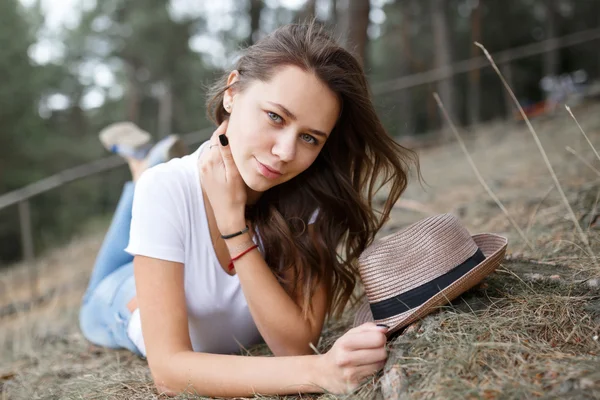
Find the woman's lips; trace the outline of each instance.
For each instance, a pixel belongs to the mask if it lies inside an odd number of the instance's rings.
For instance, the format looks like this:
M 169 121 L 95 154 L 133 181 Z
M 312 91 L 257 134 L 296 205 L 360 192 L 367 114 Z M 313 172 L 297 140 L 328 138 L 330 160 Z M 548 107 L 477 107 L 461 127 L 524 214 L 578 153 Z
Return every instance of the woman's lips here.
M 280 172 L 274 171 L 269 168 L 256 159 L 259 172 L 264 176 L 270 179 L 274 179 L 280 177 L 282 174 Z

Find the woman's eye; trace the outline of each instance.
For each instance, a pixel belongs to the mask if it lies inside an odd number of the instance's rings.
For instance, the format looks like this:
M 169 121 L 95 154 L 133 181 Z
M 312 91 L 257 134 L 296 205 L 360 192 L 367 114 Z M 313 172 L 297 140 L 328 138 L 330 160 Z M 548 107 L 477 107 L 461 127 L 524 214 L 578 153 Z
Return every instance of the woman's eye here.
M 275 113 L 271 112 L 267 112 L 267 113 L 269 117 L 273 122 L 280 123 L 283 121 L 281 117 Z
M 318 144 L 318 141 L 312 136 L 308 134 L 304 134 L 301 136 L 303 140 L 310 144 Z

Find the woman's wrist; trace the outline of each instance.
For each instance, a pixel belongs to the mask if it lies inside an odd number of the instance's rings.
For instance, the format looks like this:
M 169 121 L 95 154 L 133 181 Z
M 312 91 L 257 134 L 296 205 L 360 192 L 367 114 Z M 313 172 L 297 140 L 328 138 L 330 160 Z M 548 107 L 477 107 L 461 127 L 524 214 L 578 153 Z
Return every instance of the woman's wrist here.
M 248 234 L 243 234 L 241 238 L 233 238 L 225 241 L 230 254 L 233 257 L 239 254 L 255 244 L 251 239 Z
M 225 239 L 224 241 L 228 249 L 231 256 L 235 256 L 250 246 L 255 245 L 251 237 L 249 231 L 243 234 L 229 239 Z
M 231 235 L 244 230 L 247 226 L 245 219 L 237 219 L 230 221 L 225 222 L 220 224 L 218 222 L 217 225 L 221 236 Z
M 248 225 L 244 225 L 246 226 L 241 230 L 233 233 L 227 234 L 221 234 L 221 238 L 224 239 L 231 239 L 239 236 L 244 234 L 245 233 L 249 232 L 249 228 Z
M 320 355 L 313 355 L 305 356 L 308 362 L 309 367 L 306 372 L 306 378 L 310 384 L 314 385 L 318 389 L 313 392 L 317 393 L 322 393 L 326 392 L 323 389 L 327 387 L 326 378 L 324 379 L 328 372 L 324 366 L 325 359 L 323 355 L 319 354 Z

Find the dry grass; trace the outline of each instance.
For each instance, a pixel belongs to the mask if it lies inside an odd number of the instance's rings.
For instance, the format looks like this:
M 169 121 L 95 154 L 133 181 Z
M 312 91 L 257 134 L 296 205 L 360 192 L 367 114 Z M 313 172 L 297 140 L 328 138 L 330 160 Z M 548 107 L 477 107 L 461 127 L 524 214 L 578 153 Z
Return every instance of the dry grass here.
M 509 236 L 509 255 L 498 271 L 440 312 L 425 318 L 419 330 L 398 337 L 389 343 L 390 352 L 406 379 L 401 398 L 420 399 L 449 399 L 600 398 L 600 289 L 588 284 L 598 273 L 579 240 L 579 235 L 557 192 L 533 141 L 522 125 L 497 123 L 484 126 L 465 137 L 466 145 L 482 175 L 533 244 L 535 251 L 529 249 L 497 206 L 480 186 L 456 143 L 425 150 L 420 153 L 423 175 L 428 184 L 425 191 L 417 184 L 410 185 L 404 197 L 437 212 L 453 212 L 459 215 L 472 232 L 495 232 Z M 145 362 L 126 351 L 108 350 L 89 345 L 77 331 L 77 307 L 83 287 L 55 299 L 34 311 L 0 320 L 0 394 L 9 399 L 157 399 Z M 569 145 L 591 164 L 600 166 L 569 115 L 547 121 L 533 121 L 573 210 L 580 222 L 591 221 L 596 212 L 600 186 L 595 173 L 564 150 Z M 89 261 L 99 246 L 98 234 L 91 239 L 81 238 L 66 249 L 51 255 L 47 270 L 64 282 L 65 277 L 77 277 L 72 271 L 89 271 Z M 592 143 L 600 143 L 600 106 L 592 105 L 574 112 Z M 350 309 L 344 319 L 327 324 L 318 347 L 323 352 L 351 325 L 352 313 Z M 423 213 L 397 208 L 381 235 L 424 217 Z M 373 398 L 380 396 L 379 379 L 374 379 L 350 398 Z M 582 224 L 595 254 L 600 254 L 600 231 Z M 264 345 L 249 349 L 249 355 L 269 354 Z M 9 279 L 11 272 L 1 279 L 15 293 L 21 293 Z M 301 396 L 326 399 L 336 396 Z
M 557 397 L 600 396 L 600 344 L 593 338 L 599 334 L 600 308 L 600 292 L 586 289 L 579 285 L 549 284 L 545 282 L 528 283 L 516 277 L 519 272 L 519 263 L 507 262 L 501 271 L 486 280 L 487 289 L 471 291 L 453 305 L 445 308 L 445 312 L 427 318 L 418 333 L 399 337 L 393 344 L 393 348 L 403 352 L 402 367 L 408 377 L 411 398 L 438 398 L 443 393 L 443 398 L 504 398 Z

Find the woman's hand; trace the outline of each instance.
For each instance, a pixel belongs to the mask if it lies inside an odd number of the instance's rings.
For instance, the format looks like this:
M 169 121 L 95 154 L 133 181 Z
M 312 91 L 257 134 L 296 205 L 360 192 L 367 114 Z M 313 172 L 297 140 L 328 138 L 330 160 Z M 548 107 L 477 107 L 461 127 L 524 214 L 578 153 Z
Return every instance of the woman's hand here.
M 215 216 L 218 228 L 222 234 L 228 234 L 243 229 L 245 225 L 245 207 L 247 196 L 245 184 L 233 159 L 226 135 L 229 120 L 225 120 L 215 131 L 210 140 L 209 148 L 204 151 L 198 161 L 201 184 L 209 200 Z
M 351 329 L 338 339 L 327 353 L 320 356 L 320 375 L 323 380 L 320 384 L 327 391 L 338 394 L 345 394 L 350 393 L 359 387 L 361 383 L 384 367 L 387 358 L 386 341 L 386 334 L 387 328 L 379 326 L 373 323 L 366 323 L 355 328 Z

